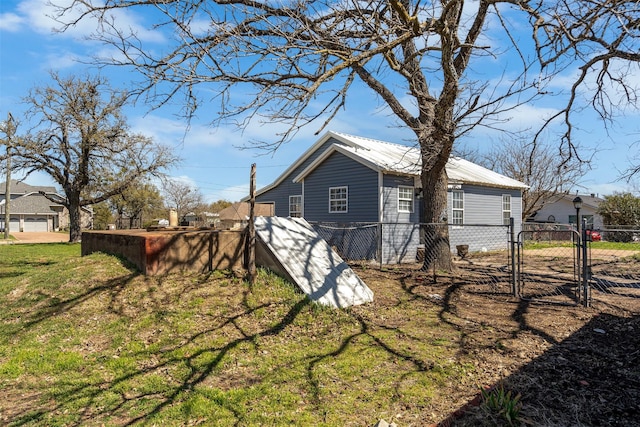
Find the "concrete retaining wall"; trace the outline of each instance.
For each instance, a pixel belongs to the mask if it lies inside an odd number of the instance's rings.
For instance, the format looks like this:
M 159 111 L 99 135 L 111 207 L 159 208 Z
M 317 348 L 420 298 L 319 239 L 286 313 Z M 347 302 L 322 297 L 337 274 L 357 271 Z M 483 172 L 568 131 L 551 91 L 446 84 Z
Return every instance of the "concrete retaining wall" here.
M 222 230 L 184 230 L 174 231 L 118 230 L 116 231 L 87 231 L 82 234 L 81 250 L 83 256 L 96 252 L 102 252 L 123 257 L 133 264 L 145 275 L 160 275 L 187 271 L 203 273 L 215 270 L 234 270 L 243 268 L 245 241 L 243 231 Z

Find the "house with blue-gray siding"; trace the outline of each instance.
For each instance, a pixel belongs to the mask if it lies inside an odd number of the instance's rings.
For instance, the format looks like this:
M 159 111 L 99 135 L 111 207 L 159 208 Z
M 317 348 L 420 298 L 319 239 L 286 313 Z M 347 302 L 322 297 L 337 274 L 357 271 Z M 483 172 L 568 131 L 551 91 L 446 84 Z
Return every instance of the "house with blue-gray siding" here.
M 345 240 L 353 240 L 348 258 L 376 259 L 384 263 L 415 261 L 418 247 L 422 245 L 420 229 L 422 206 L 429 201 L 421 199 L 420 152 L 418 148 L 335 132 L 327 132 L 271 184 L 257 191 L 255 200 L 260 203 L 271 203 L 276 216 L 304 217 L 308 222 L 340 225 L 341 247 L 345 250 Z M 455 249 L 456 244 L 468 244 L 470 251 L 499 249 L 507 245 L 506 235 L 491 243 L 486 236 L 473 238 L 469 224 L 500 225 L 508 224 L 510 217 L 516 218 L 516 233 L 520 230 L 522 209 L 522 191 L 528 187 L 522 183 L 460 158 L 451 157 L 446 167 L 449 182 L 448 197 L 448 218 L 451 247 Z M 343 226 L 359 224 L 357 234 L 353 228 Z

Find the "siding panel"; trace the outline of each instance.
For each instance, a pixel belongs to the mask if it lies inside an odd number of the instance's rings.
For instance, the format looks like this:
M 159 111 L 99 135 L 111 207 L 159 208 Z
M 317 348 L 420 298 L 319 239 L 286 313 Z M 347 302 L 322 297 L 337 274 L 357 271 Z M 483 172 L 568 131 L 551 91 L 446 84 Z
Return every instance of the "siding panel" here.
M 289 196 L 294 195 L 302 195 L 302 183 L 293 183 L 292 179 L 308 166 L 327 149 L 330 145 L 335 144 L 343 145 L 341 142 L 333 138 L 331 138 L 321 146 L 308 158 L 303 162 L 298 167 L 291 171 L 279 185 L 261 194 L 256 197 L 256 202 L 271 202 L 275 203 L 275 215 L 285 217 L 289 216 Z
M 420 225 L 408 223 L 395 223 L 397 224 L 384 223 L 382 226 L 382 264 L 390 264 L 408 262 L 415 262 L 417 257 L 417 249 L 420 242 Z
M 420 212 L 420 204 L 414 194 L 414 204 L 412 213 L 398 212 L 398 187 L 414 187 L 414 178 L 403 176 L 385 174 L 383 178 L 383 223 L 415 223 L 419 222 Z
M 376 222 L 378 218 L 378 211 L 377 172 L 339 153 L 335 152 L 305 178 L 304 183 L 304 217 L 309 221 L 316 221 L 342 223 L 363 222 Z M 346 186 L 348 190 L 348 211 L 344 213 L 329 213 L 329 188 Z
M 515 234 L 517 235 L 521 228 L 522 202 L 520 190 L 508 189 L 469 185 L 462 185 L 461 189 L 464 193 L 464 227 L 450 227 L 450 245 L 452 252 L 456 252 L 456 245 L 464 244 L 469 245 L 469 252 L 507 249 L 508 241 L 506 234 L 506 227 L 479 227 L 475 225 L 502 225 L 502 194 L 509 194 L 511 198 L 511 216 L 515 218 Z M 448 215 L 452 217 L 452 200 L 451 191 L 448 193 Z

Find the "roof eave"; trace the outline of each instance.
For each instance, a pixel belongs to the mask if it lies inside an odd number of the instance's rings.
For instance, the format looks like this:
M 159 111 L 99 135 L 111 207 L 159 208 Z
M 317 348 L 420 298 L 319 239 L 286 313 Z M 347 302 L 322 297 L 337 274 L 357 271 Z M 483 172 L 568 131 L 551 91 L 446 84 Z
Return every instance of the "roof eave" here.
M 529 186 L 525 185 L 510 185 L 495 183 L 490 183 L 478 181 L 460 180 L 456 181 L 450 181 L 449 184 L 455 183 L 453 184 L 473 185 L 493 188 L 508 189 L 513 189 L 524 190 L 530 188 Z
M 332 137 L 340 140 L 346 142 L 341 136 L 329 130 L 308 149 L 291 165 L 272 183 L 256 191 L 256 196 L 260 195 L 276 187 L 286 179 L 290 174 L 313 154 L 321 146 Z M 243 201 L 248 199 L 250 197 L 242 198 Z
M 300 182 L 328 158 L 332 154 L 336 152 L 340 153 L 353 160 L 377 172 L 384 171 L 380 166 L 363 158 L 352 152 L 336 144 L 333 144 L 328 148 L 309 165 L 306 168 L 293 178 L 293 182 Z

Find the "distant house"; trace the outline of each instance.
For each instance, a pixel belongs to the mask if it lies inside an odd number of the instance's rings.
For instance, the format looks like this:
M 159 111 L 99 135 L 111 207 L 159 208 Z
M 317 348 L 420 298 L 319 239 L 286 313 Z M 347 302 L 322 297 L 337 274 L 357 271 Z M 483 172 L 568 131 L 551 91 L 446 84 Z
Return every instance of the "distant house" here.
M 199 227 L 217 227 L 220 221 L 218 213 L 207 212 L 203 212 L 199 213 L 190 212 L 184 216 L 184 221 L 188 226 Z
M 248 202 L 237 202 L 219 212 L 219 221 L 216 226 L 217 228 L 224 229 L 239 229 L 244 228 L 248 224 L 250 207 Z M 271 204 L 266 204 L 256 203 L 254 207 L 255 216 L 274 216 L 273 205 Z
M 366 223 L 395 224 L 383 229 L 383 238 L 387 252 L 381 255 L 384 263 L 415 259 L 415 249 L 420 243 L 419 223 L 424 222 L 421 216 L 423 203 L 420 178 L 421 159 L 419 148 L 334 132 L 327 132 L 270 185 L 259 190 L 256 196 L 258 202 L 271 204 L 276 216 L 302 217 L 311 222 L 327 222 L 341 224 Z M 451 227 L 451 246 L 457 239 L 472 246 L 485 247 L 487 242 L 472 242 L 465 224 L 508 224 L 510 216 L 516 220 L 517 233 L 521 227 L 522 191 L 528 187 L 522 183 L 460 158 L 450 158 L 446 167 L 449 183 L 447 221 Z
M 539 222 L 565 224 L 576 224 L 576 209 L 572 201 L 578 196 L 577 194 L 565 194 L 558 196 L 538 210 L 530 220 L 533 222 Z M 603 227 L 603 220 L 601 216 L 596 213 L 599 205 L 605 200 L 593 194 L 588 195 L 579 195 L 582 200 L 582 206 L 580 210 L 580 216 L 586 220 L 588 228 L 592 228 L 599 229 Z
M 67 209 L 60 203 L 53 202 L 43 195 L 62 201 L 64 197 L 58 194 L 54 186 L 32 186 L 19 181 L 12 180 L 10 186 L 10 200 L 9 207 L 10 217 L 9 230 L 13 232 L 49 232 L 64 229 L 69 226 L 69 214 Z M 0 185 L 0 229 L 5 230 L 5 214 L 6 205 L 4 189 L 6 184 L 3 181 Z M 92 224 L 93 214 L 91 209 L 83 208 L 81 214 L 82 228 L 90 228 Z

